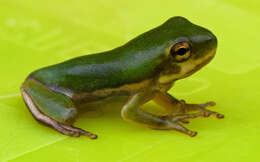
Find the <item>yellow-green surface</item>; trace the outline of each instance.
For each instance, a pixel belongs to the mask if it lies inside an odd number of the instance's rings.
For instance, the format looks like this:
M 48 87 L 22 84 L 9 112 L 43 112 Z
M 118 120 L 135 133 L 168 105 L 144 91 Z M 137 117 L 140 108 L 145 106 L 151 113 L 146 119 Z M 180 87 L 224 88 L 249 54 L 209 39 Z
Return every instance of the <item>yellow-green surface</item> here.
M 260 2 L 256 0 L 172 0 L 164 1 L 148 0 L 114 1 L 102 0 L 46 0 L 42 1 L 24 0 L 0 0 L 0 7 L 0 112 L 0 161 L 18 161 L 59 162 L 107 161 L 118 162 L 152 161 L 199 162 L 220 162 L 241 161 L 250 162 L 259 161 L 260 143 L 260 106 L 259 102 L 260 92 L 259 80 L 260 72 L 260 9 Z M 205 68 L 191 77 L 177 83 L 171 93 L 190 102 L 199 103 L 214 100 L 218 105 L 212 109 L 226 114 L 225 120 L 209 119 L 195 119 L 186 127 L 199 132 L 197 138 L 190 138 L 182 134 L 172 131 L 155 131 L 126 122 L 121 119 L 119 109 L 106 109 L 101 112 L 91 112 L 83 114 L 77 121 L 75 125 L 98 134 L 99 140 L 90 140 L 84 137 L 78 138 L 67 137 L 39 124 L 34 120 L 22 101 L 19 91 L 19 86 L 28 74 L 35 69 L 81 55 L 111 49 L 124 43 L 137 35 L 162 23 L 168 18 L 177 15 L 185 16 L 193 22 L 209 28 L 218 36 L 219 46 L 215 59 Z M 149 103 L 146 108 L 156 109 L 155 104 Z

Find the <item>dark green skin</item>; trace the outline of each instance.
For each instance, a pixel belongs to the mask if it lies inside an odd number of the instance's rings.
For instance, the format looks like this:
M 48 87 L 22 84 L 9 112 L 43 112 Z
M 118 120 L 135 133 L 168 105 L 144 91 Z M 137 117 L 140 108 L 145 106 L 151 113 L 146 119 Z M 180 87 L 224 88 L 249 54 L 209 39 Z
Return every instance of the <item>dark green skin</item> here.
M 59 64 L 44 68 L 34 72 L 30 76 L 30 77 L 48 87 L 52 87 L 52 89 L 57 89 L 57 91 L 68 91 L 72 93 L 93 92 L 93 91 L 108 88 L 116 88 L 126 84 L 137 83 L 158 76 L 162 69 L 164 64 L 165 64 L 164 57 L 166 49 L 172 44 L 177 41 L 184 40 L 189 40 L 193 47 L 192 51 L 197 55 L 192 55 L 193 59 L 201 58 L 203 54 L 207 53 L 206 50 L 211 50 L 216 44 L 212 43 L 205 44 L 204 37 L 208 37 L 216 39 L 212 33 L 206 29 L 191 23 L 187 19 L 180 17 L 173 17 L 160 26 L 139 36 L 122 46 L 106 52 L 78 57 Z

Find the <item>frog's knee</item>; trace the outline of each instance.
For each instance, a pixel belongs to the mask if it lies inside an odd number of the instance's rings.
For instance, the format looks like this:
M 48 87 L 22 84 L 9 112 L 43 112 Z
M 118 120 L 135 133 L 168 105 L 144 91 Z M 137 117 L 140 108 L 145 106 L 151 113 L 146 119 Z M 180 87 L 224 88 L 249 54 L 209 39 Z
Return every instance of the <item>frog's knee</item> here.
M 63 123 L 68 123 L 66 124 L 73 123 L 77 114 L 77 110 L 74 108 L 71 108 L 67 109 L 67 111 L 61 116 L 60 116 L 62 124 Z

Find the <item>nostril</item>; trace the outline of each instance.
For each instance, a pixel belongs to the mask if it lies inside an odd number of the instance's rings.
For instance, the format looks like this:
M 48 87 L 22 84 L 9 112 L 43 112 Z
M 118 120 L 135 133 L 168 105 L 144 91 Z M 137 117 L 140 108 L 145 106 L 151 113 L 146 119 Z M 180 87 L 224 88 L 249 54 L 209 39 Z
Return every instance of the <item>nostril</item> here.
M 207 35 L 210 37 L 210 42 L 215 45 L 217 45 L 217 39 L 215 35 L 211 32 Z
M 217 40 L 216 36 L 212 34 L 211 37 L 210 42 L 212 45 L 212 46 L 216 47 L 217 45 Z

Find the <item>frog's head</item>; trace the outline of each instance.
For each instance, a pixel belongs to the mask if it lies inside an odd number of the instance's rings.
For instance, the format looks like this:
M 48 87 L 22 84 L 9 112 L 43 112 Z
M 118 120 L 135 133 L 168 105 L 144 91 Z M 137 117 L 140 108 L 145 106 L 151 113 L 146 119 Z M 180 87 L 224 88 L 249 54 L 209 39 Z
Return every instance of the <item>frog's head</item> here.
M 197 71 L 205 65 L 210 62 L 210 61 L 214 56 L 216 52 L 217 42 L 215 35 L 208 30 L 204 28 L 191 23 L 187 19 L 180 17 L 173 17 L 167 21 L 161 26 L 157 28 L 163 36 L 160 38 L 164 39 L 160 42 L 165 42 L 162 45 L 164 49 L 164 56 L 166 56 L 163 63 L 162 68 L 159 79 L 159 83 L 166 83 L 174 81 L 188 76 L 192 74 Z

